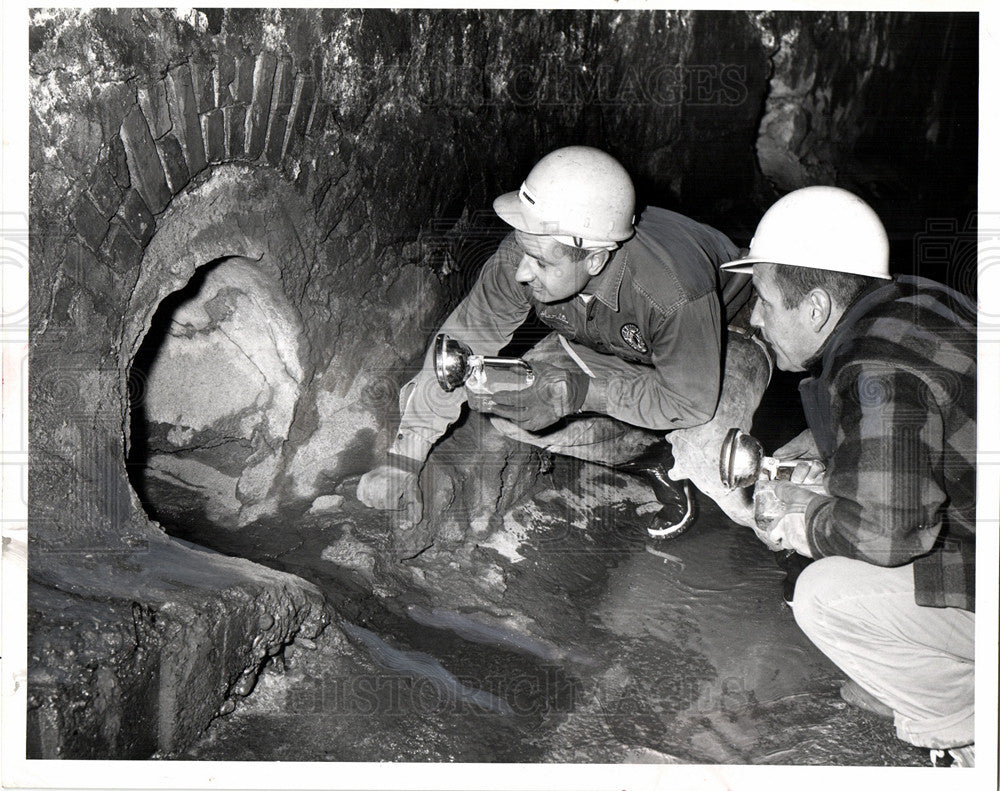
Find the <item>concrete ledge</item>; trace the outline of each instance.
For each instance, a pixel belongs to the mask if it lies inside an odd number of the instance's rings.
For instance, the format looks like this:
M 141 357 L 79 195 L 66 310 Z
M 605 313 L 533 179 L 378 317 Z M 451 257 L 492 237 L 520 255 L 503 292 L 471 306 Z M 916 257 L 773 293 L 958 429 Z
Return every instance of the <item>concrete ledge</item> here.
M 68 562 L 44 578 L 29 579 L 27 758 L 135 759 L 169 755 L 194 741 L 231 698 L 249 694 L 265 661 L 298 636 L 315 637 L 330 621 L 321 592 L 300 578 L 164 537 L 151 542 L 146 552 Z

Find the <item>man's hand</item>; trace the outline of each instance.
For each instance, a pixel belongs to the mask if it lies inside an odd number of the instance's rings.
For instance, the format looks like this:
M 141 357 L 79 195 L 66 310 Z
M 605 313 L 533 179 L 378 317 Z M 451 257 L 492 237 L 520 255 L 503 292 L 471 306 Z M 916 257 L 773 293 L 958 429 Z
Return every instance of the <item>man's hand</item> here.
M 422 519 L 422 497 L 418 481 L 418 477 L 422 462 L 393 454 L 388 454 L 384 463 L 365 474 L 359 481 L 357 489 L 357 499 L 368 507 L 386 510 L 404 510 L 405 518 L 402 524 L 406 527 L 416 524 Z
M 780 549 L 791 549 L 806 557 L 812 557 L 806 534 L 805 513 L 796 512 L 787 514 L 774 523 L 767 535 L 768 539 Z
M 529 431 L 537 431 L 554 423 L 566 415 L 574 413 L 582 407 L 589 385 L 589 377 L 581 372 L 574 372 L 543 363 L 531 362 L 535 373 L 535 379 L 532 385 L 522 390 L 497 392 L 493 394 L 494 405 L 492 412 L 500 417 L 508 419 Z
M 791 474 L 791 482 L 801 484 L 817 484 L 822 482 L 826 471 L 825 464 L 819 460 L 819 452 L 811 431 L 807 429 L 774 452 L 773 457 L 784 463 L 793 460 L 797 461 Z
M 820 484 L 804 485 L 782 481 L 765 481 L 757 482 L 754 493 L 754 514 L 758 531 L 765 533 L 770 542 L 777 544 L 781 547 L 794 549 L 801 554 L 811 557 L 806 537 L 805 512 L 812 499 L 824 491 Z
M 808 428 L 787 443 L 774 451 L 773 456 L 781 461 L 797 459 L 819 459 L 819 452 L 812 433 Z
M 821 461 L 813 459 L 805 459 L 796 462 L 791 474 L 790 481 L 795 484 L 812 485 L 821 485 L 825 477 L 826 467 Z

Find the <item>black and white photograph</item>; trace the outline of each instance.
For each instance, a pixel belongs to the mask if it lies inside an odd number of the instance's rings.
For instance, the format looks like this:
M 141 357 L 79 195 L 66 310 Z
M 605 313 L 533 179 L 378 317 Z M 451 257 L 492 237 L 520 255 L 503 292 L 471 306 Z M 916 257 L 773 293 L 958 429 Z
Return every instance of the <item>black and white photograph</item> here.
M 886 10 L 780 5 L 771 10 L 606 3 L 590 7 L 3 7 L 3 516 L 3 788 L 717 789 L 827 785 L 997 788 L 998 343 L 1000 339 L 1000 202 L 991 184 L 997 21 L 984 7 L 929 5 Z

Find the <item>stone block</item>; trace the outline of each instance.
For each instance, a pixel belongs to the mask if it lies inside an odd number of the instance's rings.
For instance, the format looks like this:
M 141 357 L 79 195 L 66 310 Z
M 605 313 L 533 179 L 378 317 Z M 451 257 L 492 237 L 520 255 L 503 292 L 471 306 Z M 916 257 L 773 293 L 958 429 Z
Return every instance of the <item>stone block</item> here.
M 284 154 L 289 115 L 292 107 L 296 83 L 293 66 L 290 61 L 282 60 L 278 64 L 275 74 L 265 151 L 267 160 L 273 165 L 278 165 Z
M 214 72 L 215 106 L 220 108 L 232 103 L 234 100 L 230 89 L 236 77 L 236 62 L 233 53 L 222 49 L 217 53 L 217 65 Z
M 158 139 L 171 130 L 171 120 L 167 100 L 166 88 L 163 81 L 158 81 L 148 86 L 138 88 L 138 100 L 152 137 Z
M 144 249 L 131 235 L 120 218 L 116 217 L 111 220 L 109 229 L 102 251 L 106 259 L 114 270 L 121 274 L 137 268 L 141 260 Z
M 101 266 L 92 252 L 84 244 L 74 237 L 70 237 L 67 244 L 63 266 L 63 272 L 77 283 L 83 285 L 87 283 Z
M 182 146 L 191 178 L 201 172 L 207 165 L 199 115 L 197 109 L 193 84 L 189 67 L 182 65 L 171 70 L 167 77 L 167 89 L 171 117 L 174 123 L 174 133 Z
M 142 112 L 137 104 L 126 116 L 121 127 L 121 137 L 126 153 L 131 181 L 153 213 L 160 213 L 165 207 L 172 196 L 166 182 L 159 156 Z
M 217 163 L 225 160 L 226 152 L 226 130 L 223 111 L 219 109 L 213 109 L 202 116 L 202 131 L 206 146 L 207 159 L 211 163 Z
M 274 77 L 277 61 L 274 55 L 268 52 L 261 52 L 256 61 L 253 78 L 253 95 L 248 114 L 247 127 L 247 153 L 250 159 L 257 159 L 263 152 L 266 139 Z
M 317 97 L 312 109 L 307 126 L 306 134 L 310 136 L 320 136 L 325 130 L 327 120 L 330 110 L 330 104 L 323 99 L 321 94 L 317 93 Z
M 99 211 L 89 197 L 83 195 L 78 200 L 72 214 L 72 223 L 74 227 L 91 249 L 96 252 L 99 248 L 109 229 L 108 219 Z
M 131 188 L 126 194 L 118 212 L 119 216 L 132 235 L 144 246 L 151 239 L 155 231 L 155 220 L 139 193 Z
M 199 114 L 204 114 L 216 107 L 213 69 L 211 64 L 204 64 L 192 61 L 190 67 L 196 109 Z
M 122 190 L 116 182 L 111 171 L 105 166 L 97 165 L 91 178 L 91 182 L 88 192 L 93 201 L 104 217 L 109 218 L 115 213 L 122 199 Z
M 190 175 L 182 147 L 174 135 L 172 133 L 165 135 L 161 140 L 155 141 L 171 192 L 175 195 L 181 191 L 190 181 Z
M 315 586 L 295 576 L 158 537 L 152 529 L 145 550 L 115 557 L 109 553 L 98 565 L 72 558 L 74 566 L 54 569 L 44 586 L 33 580 L 28 587 L 28 614 L 32 635 L 27 730 L 28 759 L 141 759 L 182 749 L 198 739 L 226 701 L 246 694 L 265 659 L 296 639 L 316 638 L 330 620 L 322 593 Z M 87 598 L 67 592 L 78 586 L 89 592 Z
M 127 189 L 131 186 L 131 182 L 128 168 L 127 155 L 120 136 L 114 135 L 108 142 L 107 164 L 113 175 L 117 184 L 123 189 Z
M 253 92 L 255 61 L 252 55 L 241 54 L 236 57 L 235 64 L 236 73 L 232 84 L 230 88 L 230 92 L 235 102 L 249 105 L 253 98 Z
M 247 106 L 240 104 L 223 107 L 223 113 L 225 126 L 227 151 L 229 159 L 241 159 L 246 157 L 246 146 L 245 142 Z
M 285 154 L 297 158 L 301 155 L 303 141 L 310 117 L 315 93 L 315 81 L 310 75 L 298 75 L 293 96 L 288 130 L 286 134 Z

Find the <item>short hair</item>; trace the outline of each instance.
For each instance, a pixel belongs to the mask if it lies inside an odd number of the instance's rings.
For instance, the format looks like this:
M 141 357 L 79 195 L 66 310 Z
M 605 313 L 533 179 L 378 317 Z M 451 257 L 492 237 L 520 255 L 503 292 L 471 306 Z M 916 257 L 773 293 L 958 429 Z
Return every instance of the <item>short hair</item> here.
M 822 288 L 828 293 L 833 301 L 843 308 L 848 307 L 864 289 L 877 279 L 857 274 L 782 264 L 773 264 L 774 281 L 781 294 L 784 307 L 788 309 L 798 306 L 806 296 L 815 288 Z
M 562 258 L 569 259 L 572 263 L 576 263 L 582 260 L 595 251 L 594 249 L 582 248 L 577 247 L 566 244 L 560 241 L 556 240 Z

